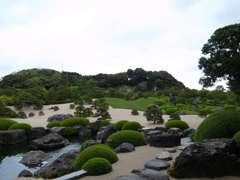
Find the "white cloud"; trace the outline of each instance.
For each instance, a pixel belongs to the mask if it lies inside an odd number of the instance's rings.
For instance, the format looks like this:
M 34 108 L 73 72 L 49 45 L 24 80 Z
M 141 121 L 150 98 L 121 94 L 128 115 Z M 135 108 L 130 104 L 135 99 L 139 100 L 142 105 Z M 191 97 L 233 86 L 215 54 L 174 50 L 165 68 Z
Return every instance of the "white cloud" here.
M 19 16 L 24 15 L 28 13 L 29 13 L 29 7 L 24 5 L 22 5 L 20 6 L 14 7 L 11 11 L 11 13 L 15 16 Z

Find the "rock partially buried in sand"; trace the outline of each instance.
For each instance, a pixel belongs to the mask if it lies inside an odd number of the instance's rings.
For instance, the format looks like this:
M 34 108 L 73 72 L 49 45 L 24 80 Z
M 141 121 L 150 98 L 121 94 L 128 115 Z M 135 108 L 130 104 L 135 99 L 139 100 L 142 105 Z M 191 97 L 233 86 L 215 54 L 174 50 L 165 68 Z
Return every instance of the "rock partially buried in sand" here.
M 167 169 L 170 165 L 169 163 L 163 160 L 158 159 L 155 159 L 145 162 L 145 166 L 144 167 L 148 169 L 158 170 L 157 171 L 164 169 Z
M 172 160 L 172 156 L 169 152 L 165 151 L 162 152 L 157 154 L 156 155 L 156 159 L 164 160 L 167 161 Z

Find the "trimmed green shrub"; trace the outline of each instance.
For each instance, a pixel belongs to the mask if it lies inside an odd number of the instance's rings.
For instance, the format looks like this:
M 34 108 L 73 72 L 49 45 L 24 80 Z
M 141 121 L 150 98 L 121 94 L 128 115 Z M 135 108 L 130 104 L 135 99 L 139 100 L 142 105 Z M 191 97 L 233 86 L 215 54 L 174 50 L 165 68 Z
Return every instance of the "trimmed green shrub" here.
M 68 118 L 61 122 L 60 126 L 63 127 L 73 127 L 75 125 L 79 125 L 86 126 L 89 122 L 89 120 L 85 118 L 81 117 L 71 117 L 69 118 Z
M 160 110 L 165 110 L 165 111 L 170 108 L 174 108 L 174 106 L 170 106 L 164 105 L 166 106 L 160 106 L 156 108 Z
M 205 120 L 203 120 L 196 130 L 194 139 L 196 143 L 205 139 L 218 138 L 232 138 L 236 132 L 238 132 L 240 128 L 239 129 L 240 119 L 240 111 L 235 109 L 230 109 L 228 110 L 224 110 L 215 112 L 207 117 Z
M 79 151 L 81 152 L 85 149 L 89 147 L 90 147 L 89 145 L 88 147 L 84 147 L 88 142 L 93 141 L 93 144 L 91 146 L 93 146 L 97 145 L 98 146 L 107 148 L 111 150 L 113 149 L 108 145 L 104 144 L 99 144 L 98 142 L 91 140 L 87 142 L 86 142 L 83 147 L 82 150 Z
M 147 143 L 146 139 L 142 133 L 132 130 L 125 130 L 123 131 L 119 131 L 110 135 L 110 136 L 107 138 L 112 140 L 113 144 L 112 145 L 114 149 L 123 143 L 130 143 L 134 145 L 135 146 L 139 146 L 146 145 Z
M 35 113 L 31 112 L 30 112 L 28 116 L 31 117 L 35 116 Z
M 19 118 L 26 119 L 27 117 L 26 113 L 22 111 L 21 111 L 17 113 Z
M 80 152 L 82 152 L 85 148 L 86 143 L 90 142 L 92 142 L 90 141 L 95 142 L 94 140 L 88 140 L 84 141 L 81 145 Z
M 224 108 L 224 110 L 231 109 L 236 109 L 236 106 L 234 105 L 225 105 Z
M 118 131 L 121 131 L 122 128 L 125 123 L 130 122 L 127 120 L 121 120 L 117 122 L 114 124 L 114 125 Z
M 187 105 L 185 104 L 177 104 L 174 106 L 180 109 L 188 109 Z
M 179 112 L 174 112 L 176 113 L 170 114 L 169 118 L 171 119 L 169 120 L 181 120 L 181 118 L 179 114 L 177 113 Z
M 188 135 L 188 136 L 191 140 L 193 143 L 194 141 L 195 132 L 193 132 Z
M 238 147 L 240 148 L 240 131 L 238 131 L 233 137 L 233 138 L 236 142 Z
M 206 117 L 208 114 L 208 110 L 204 109 L 201 109 L 198 114 L 198 116 L 202 117 Z
M 139 114 L 138 110 L 134 109 L 131 111 L 131 115 L 139 115 Z
M 166 112 L 169 116 L 170 115 L 177 112 L 178 111 L 174 108 L 168 108 L 167 110 L 166 108 Z
M 93 176 L 101 175 L 104 174 L 108 173 L 112 171 L 112 166 L 110 162 L 106 159 L 104 158 L 100 158 L 96 157 L 96 158 L 89 159 L 83 166 L 82 169 L 88 172 L 88 175 Z
M 41 116 L 45 115 L 46 114 L 42 111 L 39 111 L 38 115 Z
M 101 120 L 99 127 L 100 125 L 100 127 L 107 126 L 111 123 L 110 122 L 109 120 Z
M 138 129 L 142 129 L 142 125 L 138 122 L 134 121 L 130 121 L 128 122 L 123 125 L 121 130 L 133 130 L 137 131 Z
M 158 104 L 165 105 L 168 103 L 164 100 L 160 100 L 162 99 L 154 101 L 153 105 L 154 104 Z
M 17 124 L 12 124 L 14 125 L 10 126 L 8 130 L 17 129 L 23 129 L 27 132 L 29 132 L 32 127 L 32 126 L 26 123 L 15 123 Z
M 70 104 L 69 107 L 70 109 L 74 109 L 75 107 L 75 105 L 74 104 Z
M 118 157 L 114 151 L 108 148 L 96 145 L 92 145 L 94 146 L 91 146 L 82 151 L 76 158 L 74 161 L 73 166 L 76 171 L 79 170 L 81 170 L 83 165 L 90 159 L 97 157 L 101 158 L 105 158 L 106 159 L 112 164 L 118 161 Z
M 7 119 L 0 119 L 0 130 L 8 130 L 10 126 L 15 125 L 13 124 L 17 124 L 17 122 L 13 120 Z
M 71 127 L 66 127 L 64 128 L 60 131 L 60 134 L 63 136 L 77 135 L 77 130 L 75 128 Z
M 4 106 L 0 106 L 0 117 L 11 118 L 17 118 L 18 117 L 17 113 L 9 108 Z
M 167 122 L 166 121 L 165 126 L 169 128 L 175 127 L 173 128 L 178 128 L 182 130 L 184 130 L 188 128 L 189 128 L 189 126 L 185 121 L 179 120 L 171 120 Z
M 58 111 L 59 109 L 59 107 L 57 106 L 55 106 L 51 108 L 55 111 Z
M 47 128 L 60 127 L 61 122 L 59 121 L 53 121 L 49 122 L 46 126 Z

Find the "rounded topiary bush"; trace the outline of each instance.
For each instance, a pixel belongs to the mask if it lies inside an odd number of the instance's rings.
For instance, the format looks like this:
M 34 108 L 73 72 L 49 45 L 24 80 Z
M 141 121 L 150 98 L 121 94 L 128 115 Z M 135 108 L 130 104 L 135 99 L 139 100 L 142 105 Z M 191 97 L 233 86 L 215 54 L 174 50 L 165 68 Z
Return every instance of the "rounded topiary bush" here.
M 204 120 L 202 122 L 198 127 L 195 133 L 194 139 L 196 143 L 205 139 L 218 138 L 232 138 L 236 132 L 240 131 L 240 111 L 235 109 L 231 109 L 227 110 L 224 110 L 216 112 L 210 115 Z
M 231 109 L 236 109 L 236 106 L 234 105 L 225 105 L 224 108 L 224 110 Z
M 114 124 L 114 125 L 118 131 L 121 131 L 122 128 L 125 123 L 130 122 L 127 120 L 121 120 L 117 122 Z
M 188 128 L 189 128 L 189 126 L 185 121 L 179 120 L 171 120 L 167 122 L 166 121 L 165 126 L 169 128 L 175 127 L 173 128 L 178 128 L 182 130 L 184 130 Z
M 28 116 L 31 117 L 35 116 L 35 113 L 31 112 L 30 112 Z
M 49 122 L 46 126 L 47 128 L 60 127 L 61 122 L 59 121 L 53 121 Z
M 208 110 L 206 109 L 201 109 L 198 114 L 198 116 L 202 117 L 206 117 L 208 114 Z
M 26 119 L 27 117 L 26 113 L 22 111 L 18 112 L 17 114 L 19 118 Z
M 89 120 L 85 118 L 81 117 L 71 117 L 69 118 L 68 118 L 61 122 L 60 126 L 63 127 L 73 127 L 75 125 L 79 125 L 86 126 L 89 122 Z
M 38 115 L 41 116 L 43 116 L 45 113 L 43 111 L 39 111 Z
M 100 125 L 100 127 L 107 126 L 111 123 L 110 122 L 109 120 L 101 120 L 99 127 Z
M 130 143 L 134 145 L 135 146 L 139 146 L 146 145 L 147 143 L 146 139 L 143 134 L 139 133 L 139 132 L 132 130 L 126 130 L 122 131 L 119 131 L 110 135 L 110 136 L 107 138 L 112 140 L 112 145 L 114 149 L 123 143 Z
M 75 170 L 79 170 L 83 168 L 81 167 L 90 159 L 97 157 L 104 158 L 106 159 L 112 164 L 118 161 L 118 157 L 114 151 L 108 148 L 97 145 L 93 145 L 85 149 L 78 155 L 74 161 L 73 166 Z
M 166 108 L 166 113 L 169 115 L 176 113 L 178 111 L 174 108 L 168 108 L 167 110 Z
M 15 123 L 17 124 L 13 124 L 13 125 L 9 127 L 9 130 L 16 129 L 23 129 L 28 132 L 29 131 L 31 131 L 29 130 L 33 127 L 32 126 L 26 123 Z
M 131 115 L 139 115 L 139 113 L 137 109 L 133 109 L 131 112 Z
M 123 125 L 121 130 L 133 130 L 137 131 L 138 129 L 142 129 L 142 125 L 138 122 L 134 121 L 130 121 L 128 122 Z
M 15 125 L 13 124 L 17 124 L 17 122 L 13 120 L 7 119 L 0 119 L 0 130 L 8 130 L 10 126 Z
M 240 131 L 238 131 L 233 137 L 233 138 L 236 142 L 238 147 L 240 148 Z
M 88 172 L 88 175 L 93 176 L 100 175 L 108 173 L 112 171 L 112 166 L 110 162 L 107 159 L 103 158 L 99 158 L 97 157 L 95 158 L 90 159 L 83 165 L 82 169 Z

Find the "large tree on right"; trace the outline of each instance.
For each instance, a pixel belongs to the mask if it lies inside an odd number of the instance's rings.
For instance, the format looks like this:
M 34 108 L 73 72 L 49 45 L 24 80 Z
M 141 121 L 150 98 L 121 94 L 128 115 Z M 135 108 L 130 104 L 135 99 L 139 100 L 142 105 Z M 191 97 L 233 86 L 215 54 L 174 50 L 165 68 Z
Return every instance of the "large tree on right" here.
M 214 86 L 215 82 L 223 80 L 227 80 L 228 85 L 230 90 L 234 92 L 237 96 L 237 100 L 239 103 L 240 89 L 240 24 L 235 24 L 227 26 L 217 29 L 207 42 L 202 49 L 202 53 L 204 56 L 199 59 L 198 65 L 199 69 L 203 71 L 204 76 L 200 78 L 199 83 L 205 87 L 209 87 Z

